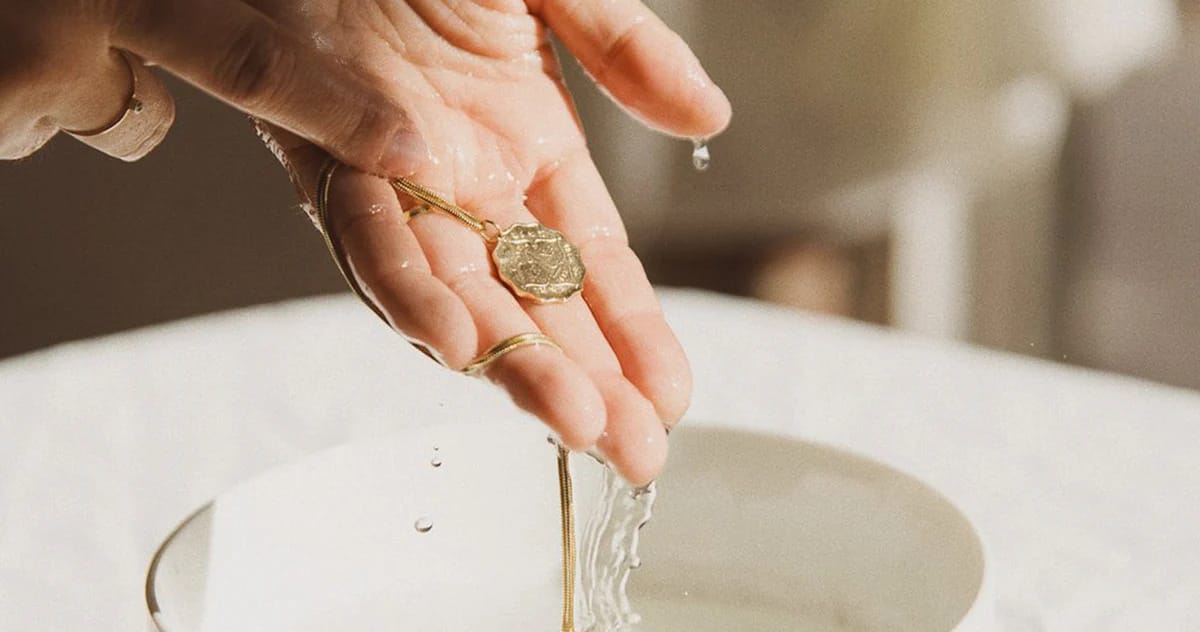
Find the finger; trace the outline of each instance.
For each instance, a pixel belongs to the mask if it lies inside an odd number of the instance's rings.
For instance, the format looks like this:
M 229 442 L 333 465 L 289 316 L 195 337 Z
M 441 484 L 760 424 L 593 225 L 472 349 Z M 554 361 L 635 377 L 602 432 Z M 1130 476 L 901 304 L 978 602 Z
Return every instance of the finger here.
M 468 352 L 446 357 L 452 367 L 462 367 L 501 341 L 523 333 L 542 331 L 529 318 L 515 298 L 493 275 L 480 237 L 439 213 L 427 213 L 414 219 L 411 225 L 427 255 L 432 269 L 458 297 L 472 315 L 477 334 Z M 585 450 L 594 445 L 605 427 L 605 404 L 593 383 L 576 363 L 555 349 L 533 347 L 517 349 L 487 368 L 483 375 L 506 390 L 518 406 L 539 417 L 573 450 Z
M 682 347 L 666 322 L 657 299 L 640 262 L 630 248 L 619 216 L 601 178 L 586 152 L 576 152 L 565 158 L 555 170 L 537 180 L 527 193 L 527 206 L 545 223 L 558 229 L 579 247 L 587 272 L 583 294 L 599 328 L 619 360 L 622 372 L 653 404 L 664 424 L 673 426 L 685 413 L 691 398 L 691 371 Z
M 139 160 L 160 144 L 168 132 L 175 119 L 175 104 L 168 90 L 158 77 L 132 54 L 119 51 L 112 51 L 97 81 L 89 81 L 85 89 L 88 97 L 74 102 L 66 102 L 59 105 L 61 114 L 55 118 L 59 125 L 80 141 L 111 156 L 130 162 Z
M 619 374 L 611 373 L 594 377 L 605 398 L 608 423 L 597 444 L 598 448 L 620 475 L 632 484 L 638 486 L 646 485 L 658 477 L 665 465 L 668 453 L 667 429 L 657 421 L 652 405 L 629 381 Z
M 9 122 L 0 123 L 0 160 L 16 160 L 28 157 L 39 150 L 55 136 L 59 129 L 46 119 L 40 118 L 26 121 L 24 125 L 16 126 Z
M 247 112 L 267 120 L 316 143 L 346 163 L 370 173 L 395 176 L 413 174 L 428 158 L 428 149 L 408 111 L 347 67 L 313 49 L 310 45 L 282 29 L 251 7 L 235 0 L 130 0 L 113 31 L 113 44 L 136 52 Z
M 339 243 L 356 281 L 394 329 L 438 355 L 446 363 L 457 362 L 474 352 L 476 335 L 473 320 L 465 306 L 447 286 L 431 274 L 428 262 L 407 221 L 395 195 L 386 181 L 343 166 L 335 172 L 329 190 L 327 221 L 331 236 Z M 310 198 L 315 190 L 316 174 L 324 160 L 324 153 L 309 145 L 284 148 L 289 165 L 302 175 L 298 182 Z M 276 133 L 275 137 L 287 140 L 286 135 Z
M 576 363 L 558 350 L 540 346 L 521 347 L 504 356 L 485 370 L 485 376 L 506 390 L 517 405 L 539 417 L 558 434 L 563 443 L 573 450 L 584 450 L 593 447 L 606 427 L 606 405 L 594 383 Z M 485 269 L 464 272 L 447 281 L 473 314 L 480 341 L 477 356 L 501 341 L 521 333 L 540 331 L 505 287 Z
M 667 448 L 664 425 L 651 401 L 622 374 L 622 366 L 582 298 L 575 297 L 562 304 L 540 304 L 530 301 L 519 301 L 526 313 L 542 331 L 558 342 L 566 354 L 584 370 L 598 389 L 606 412 L 604 434 L 599 442 L 600 449 L 620 474 L 635 484 L 644 484 L 657 476 L 665 463 Z M 483 213 L 501 225 L 539 221 L 520 202 L 521 197 L 500 187 L 494 192 L 461 200 L 470 208 L 484 209 Z M 498 293 L 494 301 L 519 304 L 508 289 L 498 284 L 490 274 L 483 275 L 476 271 L 470 278 L 487 278 L 489 290 Z M 460 291 L 465 301 L 468 294 Z
M 506 287 L 494 276 L 481 237 L 440 213 L 428 213 L 415 218 L 410 224 L 426 252 L 432 269 L 460 299 L 471 313 L 477 334 L 475 346 L 468 355 L 451 359 L 451 366 L 461 367 L 496 344 L 518 334 L 541 331 Z M 587 449 L 595 444 L 606 424 L 605 403 L 593 382 L 578 364 L 556 349 L 523 347 L 503 357 L 485 371 L 485 376 L 508 391 L 517 405 L 539 417 L 554 430 L 568 447 L 577 450 Z M 544 331 L 559 344 L 569 344 L 569 340 Z M 488 213 L 489 217 L 504 221 L 503 215 Z
M 621 475 L 634 484 L 641 485 L 654 479 L 665 465 L 667 444 L 664 424 L 651 400 L 624 375 L 619 360 L 602 333 L 587 306 L 579 296 L 563 304 L 526 304 L 526 310 L 539 327 L 563 346 L 565 352 L 585 370 L 600 392 L 606 411 L 605 431 L 598 443 L 600 450 Z
M 553 31 L 600 85 L 604 86 L 613 97 L 652 126 L 674 135 L 689 137 L 710 137 L 722 131 L 728 124 L 731 114 L 730 102 L 708 76 L 686 43 L 638 0 L 611 0 L 604 2 L 589 0 L 542 0 L 535 9 Z
M 459 234 L 457 243 L 442 242 L 426 256 L 391 187 L 382 179 L 348 170 L 336 173 L 329 194 L 329 224 L 352 268 L 351 273 L 396 329 L 432 349 L 450 367 L 462 367 L 496 343 L 523 332 L 539 331 L 515 301 L 490 274 L 487 267 L 462 265 L 480 254 L 468 245 L 478 237 Z M 543 420 L 572 449 L 583 450 L 593 446 L 605 426 L 605 405 L 588 376 L 562 353 L 547 347 L 523 347 L 501 358 L 488 368 L 484 375 L 505 389 L 519 406 Z M 305 173 L 315 173 L 312 153 L 287 148 L 289 163 Z M 460 269 L 445 282 L 432 274 L 431 259 L 443 270 Z M 425 214 L 418 225 L 427 225 L 439 217 Z M 315 188 L 315 177 L 302 178 L 305 187 Z

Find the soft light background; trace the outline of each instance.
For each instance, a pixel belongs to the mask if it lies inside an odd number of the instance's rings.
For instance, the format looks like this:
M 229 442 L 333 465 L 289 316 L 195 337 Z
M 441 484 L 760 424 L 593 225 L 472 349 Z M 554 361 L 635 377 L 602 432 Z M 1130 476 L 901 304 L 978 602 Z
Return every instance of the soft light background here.
M 1072 363 L 1109 369 L 1200 388 L 1200 177 L 1200 44 L 1193 2 L 1092 0 L 873 2 L 750 0 L 738 3 L 659 0 L 650 3 L 692 43 L 736 107 L 733 127 L 712 143 L 713 167 L 701 175 L 690 168 L 688 142 L 660 139 L 628 121 L 568 64 L 595 151 L 654 280 L 758 296 L 800 308 L 834 313 Z M 179 121 L 164 146 L 138 165 L 117 164 L 66 138 L 24 162 L 0 166 L 0 357 L 66 341 L 237 306 L 344 290 L 316 235 L 295 205 L 287 180 L 253 135 L 243 116 L 174 81 Z

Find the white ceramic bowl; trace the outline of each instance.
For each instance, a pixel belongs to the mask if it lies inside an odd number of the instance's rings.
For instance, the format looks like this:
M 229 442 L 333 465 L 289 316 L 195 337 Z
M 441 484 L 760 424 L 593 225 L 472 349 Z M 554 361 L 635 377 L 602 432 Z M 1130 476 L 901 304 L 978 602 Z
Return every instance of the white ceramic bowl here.
M 272 471 L 225 493 L 184 522 L 156 555 L 147 580 L 147 596 L 154 624 L 162 632 L 298 632 L 371 630 L 528 632 L 559 629 L 559 515 L 554 453 L 540 428 L 532 424 L 454 424 L 405 431 L 386 441 L 345 446 Z M 644 617 L 645 632 L 758 630 L 975 632 L 991 629 L 982 544 L 968 520 L 939 494 L 904 474 L 842 451 L 780 437 L 716 428 L 689 428 L 673 435 L 670 468 L 662 478 L 655 518 L 642 533 L 643 566 L 632 579 L 631 600 Z M 573 459 L 579 524 L 586 518 L 598 488 L 599 466 L 584 456 Z M 433 528 L 423 534 L 414 525 L 426 518 Z

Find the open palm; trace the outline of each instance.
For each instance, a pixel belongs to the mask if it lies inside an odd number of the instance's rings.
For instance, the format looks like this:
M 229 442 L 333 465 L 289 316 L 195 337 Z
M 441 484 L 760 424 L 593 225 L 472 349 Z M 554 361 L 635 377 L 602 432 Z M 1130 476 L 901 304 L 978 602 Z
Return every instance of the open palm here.
M 412 156 L 413 179 L 501 226 L 536 221 L 560 231 L 579 248 L 588 272 L 583 293 L 561 304 L 538 304 L 517 298 L 496 278 L 485 243 L 476 233 L 443 213 L 425 213 L 408 220 L 402 210 L 416 205 L 379 178 L 347 169 L 340 169 L 330 189 L 329 219 L 358 281 L 397 330 L 434 351 L 446 365 L 458 368 L 499 341 L 519 333 L 541 331 L 563 348 L 527 347 L 501 358 L 485 375 L 506 389 L 519 405 L 540 417 L 573 449 L 597 446 L 630 481 L 642 484 L 657 475 L 667 458 L 666 429 L 682 416 L 690 399 L 690 373 L 684 353 L 667 325 L 639 261 L 628 246 L 622 221 L 587 151 L 585 139 L 548 38 L 550 28 L 608 92 L 649 125 L 678 136 L 706 137 L 721 131 L 729 119 L 729 103 L 710 82 L 685 44 L 636 0 L 312 0 L 251 0 L 263 13 L 359 71 L 401 103 L 419 133 L 404 150 Z M 325 152 L 277 128 L 272 133 L 301 188 L 311 196 Z

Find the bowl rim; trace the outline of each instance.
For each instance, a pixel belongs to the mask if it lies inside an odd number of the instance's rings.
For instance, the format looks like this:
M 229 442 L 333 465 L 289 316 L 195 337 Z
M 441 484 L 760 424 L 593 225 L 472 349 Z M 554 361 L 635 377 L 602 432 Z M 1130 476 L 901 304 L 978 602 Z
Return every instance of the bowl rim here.
M 877 468 L 916 484 L 926 493 L 945 505 L 967 527 L 966 531 L 979 554 L 980 571 L 970 603 L 949 632 L 971 632 L 982 627 L 989 619 L 992 604 L 987 603 L 993 579 L 988 546 L 979 528 L 962 507 L 955 503 L 936 487 L 917 476 L 869 456 L 829 442 L 806 438 L 786 431 L 740 426 L 732 422 L 692 420 L 688 425 L 692 430 L 734 432 L 751 437 L 780 440 L 806 445 L 870 467 Z M 184 632 L 168 626 L 155 584 L 161 562 L 176 539 L 197 517 L 213 508 L 221 495 L 279 468 L 287 467 L 335 450 L 343 450 L 365 441 L 351 440 L 309 453 L 289 462 L 278 464 L 236 483 L 190 513 L 176 525 L 157 547 L 147 569 L 144 585 L 144 596 L 153 632 Z M 424 430 L 436 426 L 469 427 L 473 425 L 494 425 L 497 421 L 485 422 L 449 422 L 404 428 L 385 434 L 388 439 L 416 430 Z M 502 424 L 509 420 L 497 420 Z
M 144 586 L 144 600 L 154 629 L 160 632 L 172 632 L 161 619 L 164 615 L 158 596 L 155 582 L 161 562 L 167 551 L 180 533 L 199 516 L 214 507 L 216 500 L 212 499 L 193 511 L 177 524 L 158 546 L 149 564 L 146 574 Z

